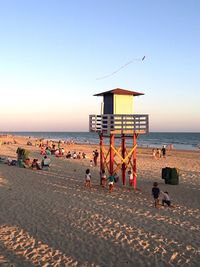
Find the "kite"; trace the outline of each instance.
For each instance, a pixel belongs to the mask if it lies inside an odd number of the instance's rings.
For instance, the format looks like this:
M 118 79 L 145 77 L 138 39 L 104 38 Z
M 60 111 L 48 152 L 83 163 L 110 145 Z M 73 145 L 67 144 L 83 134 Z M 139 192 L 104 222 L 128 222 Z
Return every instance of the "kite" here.
M 117 73 L 122 69 L 126 67 L 130 64 L 134 62 L 135 61 L 145 61 L 143 60 L 147 57 L 145 56 L 143 56 L 141 60 L 141 58 L 137 58 L 133 59 L 125 64 L 123 65 L 119 68 L 113 72 L 107 75 L 100 77 L 96 78 L 96 80 L 104 79 L 109 77 Z

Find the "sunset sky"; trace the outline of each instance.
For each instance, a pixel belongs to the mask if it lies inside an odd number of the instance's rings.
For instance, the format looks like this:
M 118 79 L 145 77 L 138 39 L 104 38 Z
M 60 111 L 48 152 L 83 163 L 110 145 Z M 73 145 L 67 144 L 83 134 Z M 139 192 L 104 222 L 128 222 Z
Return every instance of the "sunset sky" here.
M 93 96 L 93 94 L 117 88 L 122 88 L 145 93 L 146 94 L 135 98 L 135 112 L 141 114 L 149 114 L 150 122 L 150 131 L 179 131 L 200 132 L 200 0 L 66 0 L 0 0 L 0 131 L 88 131 L 88 120 L 89 114 L 100 114 L 102 98 Z M 97 79 L 110 74 L 126 64 L 126 66 L 112 75 L 103 79 Z M 142 56 L 146 56 L 145 60 L 141 62 Z

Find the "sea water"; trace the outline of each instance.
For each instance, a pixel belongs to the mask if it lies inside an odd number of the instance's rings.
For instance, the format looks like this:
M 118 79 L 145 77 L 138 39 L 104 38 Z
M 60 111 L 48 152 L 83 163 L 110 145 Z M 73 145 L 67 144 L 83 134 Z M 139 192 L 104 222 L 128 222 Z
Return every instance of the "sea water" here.
M 142 134 L 138 136 L 137 142 L 140 147 L 160 148 L 164 145 L 168 146 L 169 145 L 173 145 L 173 148 L 176 149 L 189 150 L 198 151 L 200 146 L 200 133 L 195 133 L 167 132 L 153 132 L 146 134 Z M 86 144 L 99 144 L 99 138 L 98 133 L 86 132 L 0 132 L 0 134 L 8 134 L 20 136 L 33 137 L 40 139 L 42 138 L 46 139 L 55 140 L 60 140 L 65 141 L 72 140 L 77 143 Z M 127 145 L 131 144 L 133 140 L 127 139 Z M 105 142 L 107 145 L 109 141 L 108 138 L 105 138 Z M 119 142 L 119 140 L 115 142 Z

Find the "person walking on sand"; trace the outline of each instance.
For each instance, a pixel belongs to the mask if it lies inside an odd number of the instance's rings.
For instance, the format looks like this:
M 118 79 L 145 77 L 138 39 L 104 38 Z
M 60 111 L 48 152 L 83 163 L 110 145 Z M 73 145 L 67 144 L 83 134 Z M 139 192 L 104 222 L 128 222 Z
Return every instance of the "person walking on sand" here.
M 86 169 L 85 178 L 85 187 L 87 187 L 91 188 L 91 176 L 90 169 Z
M 154 204 L 156 208 L 157 208 L 159 204 L 159 200 L 160 190 L 158 186 L 158 183 L 156 182 L 153 183 L 152 191 L 152 195 L 154 199 Z

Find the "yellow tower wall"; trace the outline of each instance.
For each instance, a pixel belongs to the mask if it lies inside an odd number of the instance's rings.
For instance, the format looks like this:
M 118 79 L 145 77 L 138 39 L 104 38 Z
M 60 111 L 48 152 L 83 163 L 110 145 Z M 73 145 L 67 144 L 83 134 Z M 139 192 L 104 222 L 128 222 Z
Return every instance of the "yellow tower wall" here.
M 114 95 L 114 114 L 133 114 L 134 110 L 134 106 L 133 99 L 134 99 L 133 95 Z

